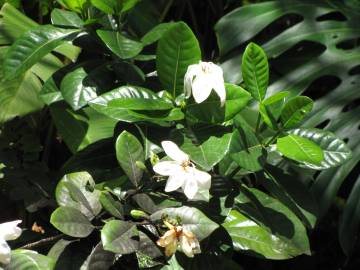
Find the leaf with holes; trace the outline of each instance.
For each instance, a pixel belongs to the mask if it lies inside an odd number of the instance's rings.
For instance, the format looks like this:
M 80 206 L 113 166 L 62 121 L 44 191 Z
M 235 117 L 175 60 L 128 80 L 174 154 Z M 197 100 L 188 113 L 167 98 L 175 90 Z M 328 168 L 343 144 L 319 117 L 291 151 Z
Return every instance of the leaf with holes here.
M 308 139 L 306 139 L 296 135 L 288 135 L 277 139 L 277 143 L 276 146 L 278 151 L 286 157 L 299 162 L 304 162 L 312 164 L 319 166 L 324 159 L 324 154 L 320 146 Z
M 136 137 L 127 131 L 123 131 L 118 137 L 116 141 L 116 156 L 119 163 L 121 167 L 134 185 L 138 187 L 143 174 L 143 170 L 137 166 L 136 162 L 138 161 L 144 163 L 144 152 L 143 147 Z
M 55 228 L 67 235 L 74 237 L 81 237 L 79 238 L 87 237 L 94 229 L 93 225 L 89 222 L 88 218 L 75 208 L 69 207 L 64 207 L 60 206 L 51 215 L 50 222 Z
M 160 80 L 164 88 L 170 92 L 173 97 L 183 93 L 184 76 L 189 65 L 198 63 L 201 59 L 201 51 L 197 39 L 189 27 L 183 22 L 176 23 L 165 32 L 158 42 L 156 63 L 157 73 Z
M 193 207 L 182 206 L 178 208 L 168 208 L 160 210 L 151 215 L 151 221 L 157 221 L 162 220 L 162 216 L 166 215 L 170 218 L 180 218 L 182 226 L 187 230 L 191 231 L 197 238 L 200 241 L 204 239 L 210 235 L 219 225 L 211 220 L 199 210 Z
M 101 238 L 104 249 L 105 250 L 120 254 L 127 254 L 135 252 L 139 247 L 139 233 L 134 223 L 124 221 L 116 220 L 112 220 L 107 222 L 101 231 Z
M 269 76 L 269 70 L 267 58 L 265 53 L 262 48 L 254 43 L 250 43 L 246 48 L 243 56 L 242 65 L 242 69 L 243 79 L 245 83 L 247 89 L 251 94 L 253 98 L 260 102 L 264 99 L 266 92 L 268 84 Z
M 316 143 L 322 149 L 324 154 L 324 158 L 320 165 L 309 164 L 305 163 L 304 165 L 310 168 L 319 170 L 326 169 L 339 166 L 346 162 L 351 156 L 351 151 L 347 145 L 332 132 L 314 128 L 298 128 L 287 132 L 301 137 L 306 138 Z

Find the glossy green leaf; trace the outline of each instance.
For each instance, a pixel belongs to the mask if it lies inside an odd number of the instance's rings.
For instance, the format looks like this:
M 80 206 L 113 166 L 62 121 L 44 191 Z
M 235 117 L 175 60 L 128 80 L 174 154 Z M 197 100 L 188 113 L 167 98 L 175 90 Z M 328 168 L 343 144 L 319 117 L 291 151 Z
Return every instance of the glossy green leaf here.
M 262 185 L 281 202 L 285 205 L 297 215 L 303 222 L 306 226 L 310 228 L 314 228 L 317 219 L 318 213 L 318 206 L 313 195 L 308 187 L 297 177 L 293 175 L 286 173 L 279 168 L 268 165 L 264 168 L 266 173 L 258 175 Z
M 299 162 L 305 162 L 319 166 L 324 159 L 324 154 L 322 150 L 319 145 L 308 139 L 295 135 L 288 135 L 277 139 L 277 143 L 276 147 L 279 152 L 288 158 L 292 159 Z
M 186 107 L 186 113 L 197 119 L 201 122 L 210 123 L 221 123 L 227 121 L 231 119 L 245 107 L 248 103 L 251 97 L 249 93 L 241 87 L 236 85 L 230 84 L 225 84 L 226 90 L 226 101 L 224 106 L 222 107 L 219 99 L 216 95 L 211 95 L 208 99 L 203 102 L 198 104 L 193 101 L 189 102 Z
M 56 209 L 52 214 L 50 219 L 50 223 L 57 229 L 67 235 L 74 237 L 86 237 L 92 232 L 94 228 L 86 216 L 81 213 L 80 211 L 75 208 L 69 207 L 65 207 L 61 206 Z
M 119 58 L 124 59 L 132 58 L 139 54 L 142 51 L 143 47 L 142 43 L 128 38 L 118 32 L 109 31 L 105 30 L 97 30 L 97 34 L 108 48 L 119 57 Z
M 191 231 L 197 238 L 200 241 L 204 239 L 210 235 L 219 225 L 211 220 L 199 210 L 197 208 L 184 206 L 177 208 L 166 208 L 158 211 L 151 215 L 151 221 L 157 221 L 161 220 L 163 215 L 168 215 L 169 218 L 180 218 L 181 223 L 184 229 Z
M 310 249 L 305 227 L 292 211 L 289 210 L 284 204 L 264 193 L 254 188 L 247 188 L 243 186 L 240 195 L 236 197 L 234 210 L 238 211 L 246 216 L 251 217 L 251 220 L 266 230 L 270 235 L 261 237 L 266 244 L 256 243 L 252 243 L 260 254 L 268 258 L 275 259 L 287 259 L 302 254 L 310 254 Z M 243 228 L 239 228 L 234 224 L 241 225 L 246 225 L 240 222 L 229 223 L 230 235 L 232 235 L 234 244 L 237 249 L 247 252 L 248 247 L 241 246 L 247 242 L 241 237 L 237 239 L 237 234 L 246 235 L 246 232 L 241 232 Z M 249 222 L 250 228 L 249 234 L 256 238 L 256 230 L 260 231 L 260 235 L 264 234 L 264 230 L 259 229 L 251 222 Z M 268 245 L 271 245 L 272 249 L 270 251 Z
M 173 97 L 175 97 L 183 92 L 184 76 L 189 65 L 197 63 L 201 60 L 201 51 L 197 39 L 189 27 L 183 22 L 176 23 L 165 32 L 158 42 L 156 63 L 157 73 L 163 87 L 170 92 Z
M 134 223 L 124 221 L 116 220 L 112 220 L 107 222 L 101 231 L 101 238 L 104 249 L 115 253 L 124 254 L 128 254 L 134 252 L 138 249 L 139 245 L 139 233 Z
M 88 73 L 85 71 L 83 67 L 80 67 L 66 74 L 66 75 L 61 82 L 60 87 L 61 92 L 64 99 L 74 110 L 78 110 L 86 105 L 90 101 L 97 97 L 96 88 L 97 90 L 96 84 L 88 77 Z
M 93 249 L 90 254 L 87 258 L 85 262 L 81 265 L 81 270 L 101 270 L 108 269 L 114 264 L 115 258 L 115 253 L 104 250 L 102 243 L 103 242 L 99 242 Z
M 118 13 L 121 9 L 121 3 L 124 1 L 112 0 L 90 0 L 91 4 L 100 10 L 107 14 L 111 14 Z
M 141 38 L 141 41 L 144 46 L 150 45 L 151 44 L 159 40 L 167 30 L 169 30 L 173 25 L 173 23 L 171 22 L 169 23 L 162 23 L 157 25 L 153 28 Z
M 17 116 L 23 116 L 34 111 L 41 109 L 43 106 L 43 104 L 39 98 L 38 94 L 41 88 L 41 83 L 39 79 L 33 73 L 29 71 L 24 74 L 18 77 L 8 81 L 6 83 L 2 82 L 0 85 L 0 124 L 1 124 L 10 120 Z M 0 47 L 0 64 L 3 64 L 3 60 L 4 54 L 7 49 L 6 47 Z M 0 80 L 4 79 L 3 78 L 2 69 L 0 69 Z
M 109 192 L 102 192 L 100 195 L 99 199 L 101 204 L 105 210 L 115 217 L 120 218 L 118 219 L 123 219 L 124 210 L 122 204 L 118 201 L 115 200 Z
M 60 239 L 51 247 L 47 254 L 47 256 L 51 258 L 56 261 L 57 261 L 66 248 L 68 246 L 75 241 L 71 240 L 68 240 Z
M 59 2 L 69 9 L 76 12 L 80 13 L 84 10 L 87 0 L 58 0 L 58 2 Z
M 11 259 L 10 264 L 6 266 L 6 270 L 53 270 L 55 267 L 55 261 L 51 258 L 40 254 L 34 251 L 22 249 L 19 249 L 11 251 Z
M 186 130 L 182 133 L 174 133 L 174 141 L 179 143 L 180 148 L 186 153 L 190 156 L 190 159 L 205 170 L 207 171 L 211 170 L 213 166 L 217 164 L 226 154 L 228 152 L 232 134 L 218 126 L 205 126 L 202 128 L 198 128 L 196 133 L 186 134 Z M 212 132 L 216 132 L 215 136 L 211 136 Z M 192 139 L 198 142 L 195 145 L 192 140 Z
M 299 124 L 302 120 L 312 109 L 313 105 L 313 101 L 309 98 L 305 96 L 296 96 L 298 97 L 291 98 L 285 105 L 281 113 L 280 119 L 284 128 L 291 128 Z
M 51 115 L 59 134 L 70 150 L 70 151 L 74 153 L 83 149 L 87 146 L 102 139 L 112 137 L 114 132 L 114 129 L 117 121 L 104 115 L 89 107 L 77 112 L 72 111 L 71 108 L 61 103 L 55 103 L 50 108 Z
M 100 192 L 94 188 L 95 184 L 93 179 L 89 173 L 85 172 L 77 172 L 75 173 L 67 174 L 60 180 L 56 188 L 55 195 L 58 205 L 63 206 L 69 207 L 76 208 L 88 218 L 91 219 L 95 216 L 100 213 L 102 207 L 99 201 Z M 88 190 L 90 188 L 94 189 L 92 191 Z
M 269 78 L 269 70 L 267 58 L 265 53 L 262 48 L 254 43 L 250 43 L 246 48 L 243 58 L 242 63 L 242 69 L 243 79 L 245 83 L 247 89 L 251 94 L 253 98 L 260 102 L 264 99 L 266 92 L 268 84 Z
M 22 35 L 9 49 L 6 54 L 4 62 L 4 74 L 7 79 L 10 79 L 22 74 L 49 53 L 64 42 L 65 39 L 79 30 L 60 29 L 49 25 L 43 25 L 45 26 L 40 26 L 29 31 Z
M 231 158 L 242 168 L 246 170 L 254 172 L 258 171 L 262 169 L 266 160 L 266 152 L 261 145 L 257 145 L 250 147 L 245 150 L 235 153 L 231 154 Z
M 64 26 L 71 27 L 80 28 L 85 24 L 82 20 L 79 16 L 79 15 L 73 12 L 55 8 L 51 13 L 51 21 L 53 25 L 60 26 Z
M 259 104 L 259 111 L 261 115 L 262 119 L 266 124 L 267 125 L 274 130 L 278 130 L 278 126 L 277 122 L 280 115 L 285 101 L 285 97 L 288 96 L 289 92 L 285 91 L 281 91 L 283 92 L 276 93 L 275 95 L 271 96 L 263 101 L 263 102 Z
M 124 130 L 119 136 L 116 141 L 116 156 L 119 163 L 121 167 L 134 185 L 138 187 L 143 174 L 143 170 L 139 168 L 136 164 L 137 160 L 144 163 L 144 151 L 142 146 L 135 136 L 130 133 Z
M 299 129 L 290 130 L 289 133 L 308 139 L 319 145 L 322 150 L 324 154 L 324 158 L 320 165 L 309 164 L 305 164 L 305 166 L 310 168 L 319 170 L 322 169 L 327 169 L 331 167 L 335 167 L 341 165 L 351 157 L 351 151 L 344 141 L 340 139 L 332 132 L 314 128 L 297 128 Z
M 349 256 L 355 246 L 359 229 L 360 223 L 360 177 L 358 177 L 352 190 L 347 200 L 344 210 L 340 219 L 339 230 L 339 236 L 340 244 L 344 252 Z
M 47 80 L 46 80 L 41 89 L 40 94 L 39 92 L 39 97 L 45 104 L 50 105 L 55 102 L 63 100 L 62 94 L 61 94 L 60 90 L 56 84 L 53 77 L 51 77 Z

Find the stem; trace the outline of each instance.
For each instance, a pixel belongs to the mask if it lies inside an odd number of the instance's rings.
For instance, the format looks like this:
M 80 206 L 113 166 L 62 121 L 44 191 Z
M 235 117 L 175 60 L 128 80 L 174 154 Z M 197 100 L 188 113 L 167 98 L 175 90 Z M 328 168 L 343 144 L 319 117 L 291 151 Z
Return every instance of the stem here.
M 25 245 L 20 247 L 20 249 L 32 249 L 39 246 L 46 244 L 46 243 L 54 241 L 59 239 L 64 236 L 65 236 L 64 234 L 61 234 L 46 238 L 45 238 L 35 242 L 31 243 Z
M 264 146 L 265 147 L 269 146 L 277 137 L 280 133 L 281 135 L 282 129 L 279 129 L 273 136 Z
M 255 132 L 257 134 L 259 129 L 261 117 L 260 114 L 260 112 L 257 117 L 256 125 Z
M 175 0 L 169 0 L 162 13 L 159 20 L 160 23 L 163 22 L 163 21 L 165 18 L 168 12 L 174 1 Z

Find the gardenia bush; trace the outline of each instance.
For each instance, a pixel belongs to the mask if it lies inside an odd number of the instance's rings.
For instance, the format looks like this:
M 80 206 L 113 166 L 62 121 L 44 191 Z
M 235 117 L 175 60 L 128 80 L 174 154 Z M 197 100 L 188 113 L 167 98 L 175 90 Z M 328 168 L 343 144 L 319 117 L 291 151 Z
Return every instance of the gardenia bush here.
M 231 258 L 234 251 L 271 259 L 287 259 L 303 254 L 311 254 L 306 228 L 313 228 L 316 222 L 316 211 L 312 197 L 305 184 L 294 179 L 308 170 L 320 170 L 341 165 L 352 155 L 344 142 L 331 133 L 319 129 L 302 127 L 301 123 L 312 110 L 313 101 L 307 96 L 292 96 L 287 90 L 267 96 L 269 73 L 267 57 L 260 46 L 250 42 L 246 47 L 241 66 L 234 67 L 242 71 L 243 82 L 239 85 L 224 82 L 223 72 L 220 66 L 202 59 L 199 43 L 190 28 L 183 22 L 162 23 L 138 39 L 122 25 L 121 19 L 137 1 L 91 1 L 94 6 L 84 6 L 86 1 L 61 1 L 67 10 L 54 9 L 51 15 L 53 25 L 37 26 L 23 33 L 6 52 L 3 71 L 6 79 L 10 80 L 27 72 L 37 72 L 34 67 L 54 50 L 65 57 L 70 57 L 61 49 L 78 51 L 77 44 L 84 52 L 93 41 L 98 47 L 97 58 L 79 57 L 43 80 L 40 97 L 49 107 L 56 126 L 60 130 L 71 124 L 68 115 L 75 119 L 98 117 L 99 121 L 85 120 L 95 131 L 104 123 L 109 123 L 114 131 L 112 139 L 106 141 L 102 138 L 83 140 L 75 147 L 74 156 L 65 165 L 55 192 L 57 208 L 52 212 L 50 222 L 58 230 L 57 241 L 46 255 L 23 249 L 13 249 L 10 261 L 5 240 L 11 240 L 4 234 L 1 244 L 1 266 L 8 270 L 17 269 L 52 269 L 71 256 L 67 249 L 77 252 L 77 246 L 86 246 L 88 251 L 80 269 L 105 269 L 133 263 L 141 268 L 168 269 L 202 269 L 209 264 L 220 269 L 241 269 Z M 111 168 L 107 158 L 114 151 L 118 164 Z M 104 20 L 104 15 L 121 20 L 116 24 Z M 79 135 L 73 133 L 63 139 L 67 143 Z

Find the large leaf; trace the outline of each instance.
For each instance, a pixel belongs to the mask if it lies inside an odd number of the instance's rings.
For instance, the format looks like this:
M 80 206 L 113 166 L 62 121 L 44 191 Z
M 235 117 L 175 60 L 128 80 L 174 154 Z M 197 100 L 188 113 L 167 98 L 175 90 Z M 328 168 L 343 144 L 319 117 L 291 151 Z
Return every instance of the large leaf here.
M 262 170 L 263 167 L 266 159 L 266 152 L 261 145 L 256 145 L 248 148 L 239 152 L 231 154 L 231 158 L 242 168 L 249 171 L 255 172 L 261 170 Z
M 243 80 L 244 80 L 247 90 L 251 93 L 252 97 L 258 101 L 262 101 L 265 96 L 268 84 L 269 76 L 269 69 L 267 59 L 265 54 L 261 47 L 251 42 L 246 48 L 243 56 L 242 67 Z
M 149 45 L 159 40 L 163 35 L 173 24 L 172 22 L 168 23 L 162 23 L 157 25 L 144 35 L 141 39 L 141 41 L 144 46 Z
M 250 94 L 241 87 L 236 85 L 230 84 L 225 84 L 226 90 L 226 101 L 224 106 L 221 106 L 220 100 L 217 96 L 211 95 L 208 99 L 203 102 L 199 104 L 193 101 L 188 103 L 186 107 L 186 113 L 197 119 L 201 122 L 210 123 L 221 123 L 230 120 L 246 106 L 250 99 Z
M 187 230 L 191 231 L 200 241 L 204 239 L 210 235 L 218 226 L 217 224 L 204 215 L 201 211 L 196 208 L 192 207 L 183 206 L 178 208 L 168 208 L 160 210 L 151 215 L 151 220 L 156 221 L 161 220 L 163 215 L 167 215 L 171 218 L 180 218 L 181 223 L 183 227 Z
M 96 90 L 97 88 L 96 84 L 89 78 L 88 74 L 82 66 L 66 74 L 62 80 L 60 86 L 62 96 L 67 103 L 75 110 L 77 110 L 85 106 L 90 101 L 96 98 L 97 96 Z
M 132 182 L 136 186 L 138 186 L 143 174 L 143 170 L 137 166 L 136 162 L 140 162 L 144 163 L 144 156 L 145 156 L 143 148 L 141 144 L 134 135 L 124 130 L 119 136 L 116 141 L 116 156 L 121 167 Z
M 102 139 L 112 137 L 117 121 L 102 114 L 89 107 L 86 108 L 81 111 L 77 112 L 72 111 L 69 107 L 61 103 L 51 105 L 50 109 L 51 115 L 59 134 L 70 150 L 70 151 L 74 153 L 83 149 L 87 146 Z
M 66 26 L 71 27 L 80 28 L 82 27 L 84 23 L 80 17 L 79 16 L 79 15 L 73 12 L 55 8 L 51 13 L 51 20 L 53 25 L 62 26 Z
M 85 172 L 77 172 L 75 173 L 67 174 L 60 180 L 56 188 L 55 196 L 58 204 L 62 206 L 72 207 L 77 209 L 90 219 L 91 219 L 101 211 L 101 205 L 99 201 L 100 192 L 94 188 L 95 184 L 93 179 L 89 173 Z M 89 189 L 93 189 L 93 191 L 89 191 Z
M 107 222 L 101 231 L 101 239 L 105 250 L 121 254 L 128 254 L 133 252 L 137 250 L 139 246 L 139 233 L 134 223 L 124 221 L 116 220 L 112 220 Z
M 269 236 L 264 236 L 264 231 L 256 227 L 250 222 L 250 227 L 261 232 L 263 240 L 266 244 L 257 244 L 257 248 L 256 252 L 260 252 L 260 255 L 275 259 L 287 259 L 302 254 L 310 254 L 309 243 L 306 234 L 306 230 L 304 226 L 294 213 L 287 208 L 284 204 L 264 193 L 256 189 L 243 187 L 239 196 L 235 200 L 234 210 L 236 210 L 248 217 L 260 226 L 266 229 L 271 235 L 271 240 L 268 242 Z M 246 251 L 248 248 L 242 246 L 242 237 L 238 238 L 238 234 L 242 235 L 242 227 L 238 228 L 234 223 L 230 223 L 228 227 L 233 238 L 234 246 L 238 249 Z M 248 232 L 255 237 L 256 232 Z M 269 245 L 271 245 L 273 252 L 269 251 Z M 242 223 L 240 222 L 235 222 L 238 226 Z M 260 251 L 264 250 L 264 254 Z
M 232 134 L 222 127 L 218 126 L 206 126 L 202 127 L 197 127 L 195 133 L 190 130 L 183 130 L 179 132 L 178 131 L 173 133 L 174 140 L 176 141 L 182 150 L 190 156 L 190 159 L 205 170 L 211 170 L 213 166 L 217 164 L 228 152 Z
M 331 167 L 336 167 L 341 165 L 351 157 L 351 151 L 344 141 L 335 136 L 332 132 L 314 128 L 297 128 L 299 129 L 290 130 L 289 133 L 294 134 L 301 137 L 306 138 L 314 142 L 319 145 L 322 150 L 324 154 L 324 158 L 320 165 L 318 166 L 311 164 L 306 164 L 306 166 L 315 169 L 327 169 Z
M 284 137 L 278 138 L 276 146 L 278 151 L 287 157 L 294 160 L 299 162 L 303 162 L 313 164 L 318 167 L 324 159 L 324 154 L 321 148 L 315 143 L 310 140 L 304 138 L 299 136 L 290 134 Z
M 22 116 L 42 108 L 44 104 L 38 99 L 38 94 L 41 88 L 41 83 L 37 77 L 29 71 L 24 74 L 16 78 L 6 82 L 7 83 L 2 82 L 0 86 L 0 104 L 1 108 L 0 113 L 0 124 L 1 124 L 17 116 Z M 7 49 L 6 47 L 0 47 L 0 65 L 3 61 L 4 54 Z M 0 80 L 4 79 L 3 78 L 2 69 L 0 69 Z
M 75 208 L 67 207 L 58 207 L 52 214 L 50 219 L 50 223 L 56 228 L 60 231 L 70 236 L 77 237 L 86 237 L 92 232 L 94 228 L 86 216 L 81 213 L 80 211 Z
M 97 30 L 97 33 L 101 39 L 109 49 L 119 57 L 119 58 L 124 59 L 132 58 L 139 54 L 141 51 L 143 47 L 142 43 L 128 38 L 126 37 L 122 34 L 118 32 L 109 31 L 103 30 Z
M 108 269 L 114 264 L 115 258 L 115 254 L 111 252 L 104 250 L 103 245 L 100 241 L 93 249 L 88 257 L 84 263 L 81 267 L 80 270 L 101 270 Z
M 11 252 L 11 260 L 9 265 L 7 265 L 6 269 L 9 270 L 53 270 L 55 266 L 55 262 L 52 258 L 39 254 L 38 253 L 34 251 L 21 249 L 18 249 Z
M 158 76 L 164 88 L 167 90 L 175 97 L 183 92 L 184 76 L 189 65 L 197 63 L 201 58 L 201 51 L 197 39 L 189 27 L 184 22 L 179 22 L 174 24 L 171 28 L 166 31 L 158 42 L 156 64 Z
M 4 62 L 4 74 L 7 79 L 10 79 L 22 74 L 40 60 L 47 54 L 63 43 L 65 38 L 78 31 L 79 30 L 69 30 L 57 28 L 49 25 L 43 25 L 28 31 L 19 38 L 9 49 L 6 54 Z

